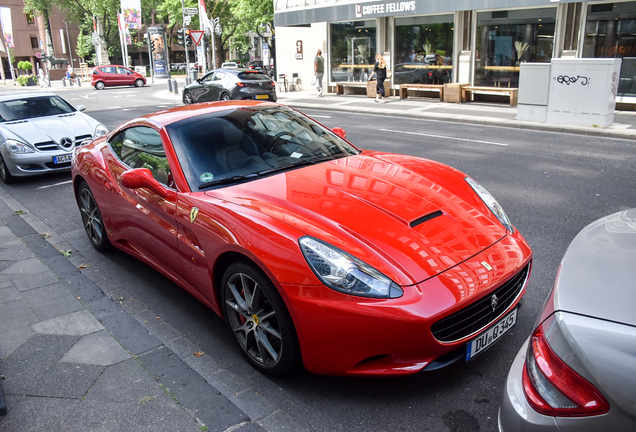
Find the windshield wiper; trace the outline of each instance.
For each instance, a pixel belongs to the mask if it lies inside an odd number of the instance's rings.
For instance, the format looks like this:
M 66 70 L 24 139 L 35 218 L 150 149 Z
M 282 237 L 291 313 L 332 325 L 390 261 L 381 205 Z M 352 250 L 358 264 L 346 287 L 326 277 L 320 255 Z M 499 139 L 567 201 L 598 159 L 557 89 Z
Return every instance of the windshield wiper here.
M 322 162 L 330 160 L 337 159 L 337 156 L 330 155 L 311 159 L 300 159 L 297 161 L 283 166 L 275 167 L 269 169 L 263 170 L 258 172 L 259 175 L 268 175 L 274 173 L 288 170 L 302 166 L 311 165 Z
M 254 179 L 260 177 L 259 173 L 251 173 L 249 174 L 232 176 L 206 182 L 198 186 L 199 190 L 209 187 L 219 185 L 229 184 L 242 182 L 242 181 Z

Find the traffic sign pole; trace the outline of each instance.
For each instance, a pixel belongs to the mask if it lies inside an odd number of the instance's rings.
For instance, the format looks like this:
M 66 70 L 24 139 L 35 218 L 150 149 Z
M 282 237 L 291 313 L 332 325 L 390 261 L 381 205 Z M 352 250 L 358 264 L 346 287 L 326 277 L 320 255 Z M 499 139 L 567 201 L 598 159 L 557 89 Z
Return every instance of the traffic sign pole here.
M 186 64 L 186 77 L 189 77 L 189 50 L 186 43 L 186 36 L 184 31 L 184 45 Z M 182 29 L 185 30 L 185 15 L 184 0 L 181 0 L 182 6 L 182 14 L 183 22 Z M 187 9 L 191 9 L 193 8 L 189 8 Z

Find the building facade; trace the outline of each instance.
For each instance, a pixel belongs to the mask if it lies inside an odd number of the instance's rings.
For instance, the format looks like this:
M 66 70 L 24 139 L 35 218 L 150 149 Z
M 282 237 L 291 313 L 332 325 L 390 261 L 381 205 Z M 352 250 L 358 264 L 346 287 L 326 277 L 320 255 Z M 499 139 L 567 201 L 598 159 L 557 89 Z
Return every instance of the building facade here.
M 11 13 L 12 32 L 14 43 L 13 54 L 15 58 L 14 69 L 20 61 L 29 61 L 33 66 L 31 73 L 36 74 L 37 68 L 41 61 L 36 55 L 47 53 L 46 25 L 42 16 L 36 16 L 24 13 L 24 2 L 20 0 L 3 0 L 1 7 L 10 7 Z M 48 52 L 54 54 L 56 58 L 65 60 L 63 67 L 70 63 L 75 68 L 79 68 L 80 60 L 75 53 L 79 31 L 77 24 L 64 22 L 67 16 L 54 6 L 49 18 L 51 46 Z M 7 52 L 0 52 L 1 63 L 5 77 L 10 78 L 10 71 Z
M 458 82 L 481 86 L 504 87 L 518 87 L 520 62 L 550 62 L 552 58 L 568 57 L 589 58 L 622 58 L 617 103 L 636 104 L 636 1 L 615 1 L 585 2 L 565 0 L 407 0 L 403 1 L 297 0 L 274 0 L 277 49 L 276 58 L 277 72 L 289 75 L 298 73 L 307 90 L 313 73 L 313 62 L 318 49 L 322 50 L 325 61 L 325 79 L 330 86 L 342 81 L 366 81 L 372 72 L 376 54 L 384 55 L 393 72 L 392 87 L 407 83 L 443 83 Z

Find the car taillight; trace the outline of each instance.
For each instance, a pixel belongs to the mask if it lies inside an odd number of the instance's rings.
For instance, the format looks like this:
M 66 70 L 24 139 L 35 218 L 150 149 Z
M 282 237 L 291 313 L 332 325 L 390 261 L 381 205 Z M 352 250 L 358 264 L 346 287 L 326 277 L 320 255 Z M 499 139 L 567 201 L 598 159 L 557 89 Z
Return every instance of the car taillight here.
M 246 86 L 247 84 L 243 82 L 237 82 L 236 84 L 241 87 Z
M 532 336 L 529 345 L 522 378 L 524 393 L 528 402 L 535 411 L 544 415 L 569 417 L 576 416 L 588 416 L 604 414 L 609 411 L 609 404 L 600 392 L 589 382 L 577 373 L 558 357 L 549 345 L 544 335 L 543 328 L 544 324 L 540 325 Z

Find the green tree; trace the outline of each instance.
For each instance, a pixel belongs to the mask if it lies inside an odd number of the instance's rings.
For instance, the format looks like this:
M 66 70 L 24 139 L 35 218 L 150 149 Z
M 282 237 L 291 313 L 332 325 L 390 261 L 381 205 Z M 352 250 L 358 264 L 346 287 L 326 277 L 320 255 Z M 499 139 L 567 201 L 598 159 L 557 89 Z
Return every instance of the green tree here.
M 245 39 L 238 42 L 245 45 L 248 50 L 250 46 L 247 33 L 251 31 L 266 39 L 271 51 L 272 55 L 275 59 L 275 39 L 274 16 L 274 5 L 273 0 L 233 0 L 231 11 L 235 18 L 240 22 L 241 31 L 244 35 Z M 271 30 L 271 36 L 265 38 L 262 34 L 268 30 Z

